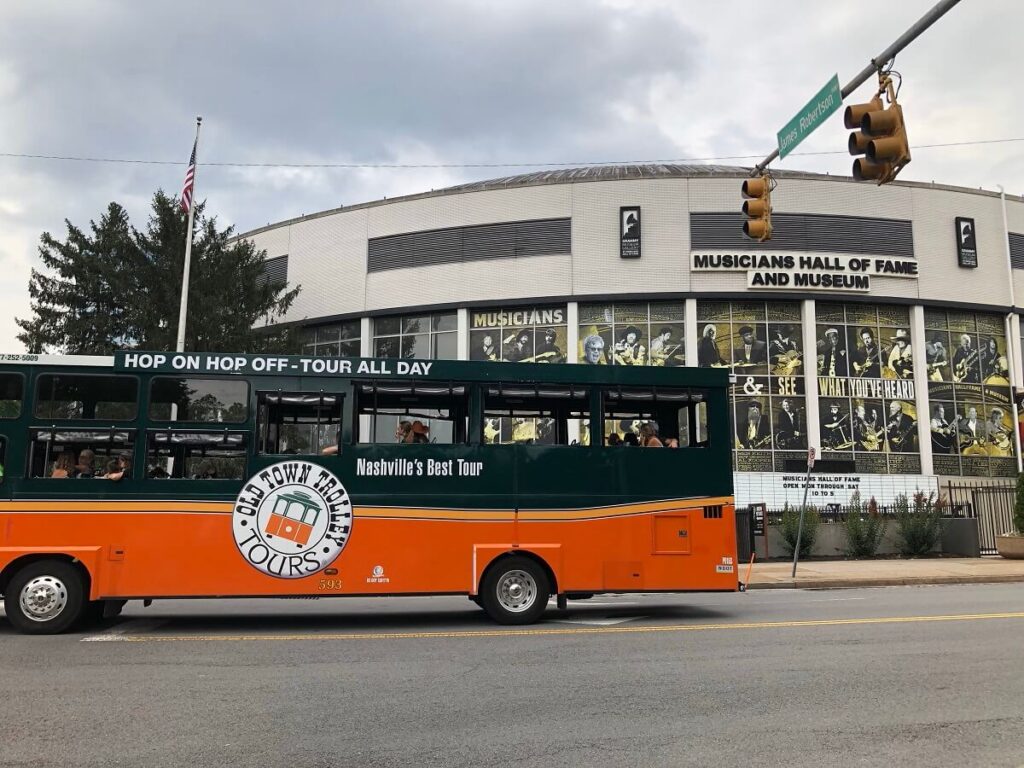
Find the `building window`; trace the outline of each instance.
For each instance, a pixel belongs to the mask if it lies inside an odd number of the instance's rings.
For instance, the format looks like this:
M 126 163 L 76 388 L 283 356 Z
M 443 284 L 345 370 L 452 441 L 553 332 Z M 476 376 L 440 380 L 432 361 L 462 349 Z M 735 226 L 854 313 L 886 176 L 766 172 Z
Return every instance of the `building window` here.
M 566 359 L 567 337 L 566 313 L 564 305 L 555 307 L 530 306 L 470 311 L 470 359 L 514 362 L 564 363 Z
M 329 325 L 307 328 L 303 330 L 302 345 L 302 353 L 306 355 L 321 356 L 356 357 L 360 355 L 360 321 L 357 319 Z
M 1000 315 L 925 309 L 925 356 L 928 369 L 928 386 L 931 412 L 928 416 L 932 443 L 934 472 L 941 475 L 1012 476 L 1016 474 L 1010 380 L 1003 319 Z
M 730 368 L 737 378 L 730 391 L 731 404 L 734 409 L 734 461 L 736 470 L 756 472 L 786 472 L 786 462 L 806 461 L 806 407 L 800 327 L 800 305 L 792 302 L 739 302 L 699 301 L 697 305 L 699 339 L 698 346 L 698 367 Z
M 457 316 L 455 312 L 426 315 L 382 317 L 374 319 L 374 357 L 418 359 L 457 359 Z
M 579 309 L 579 337 L 577 353 L 578 362 L 587 364 L 653 365 L 658 366 L 681 366 L 685 364 L 684 302 L 620 303 L 582 304 Z
M 816 363 L 818 376 L 820 436 L 823 458 L 853 460 L 856 472 L 888 474 L 912 474 L 922 472 L 917 427 L 919 416 L 914 380 L 909 309 L 904 306 L 883 306 L 818 302 L 816 306 Z

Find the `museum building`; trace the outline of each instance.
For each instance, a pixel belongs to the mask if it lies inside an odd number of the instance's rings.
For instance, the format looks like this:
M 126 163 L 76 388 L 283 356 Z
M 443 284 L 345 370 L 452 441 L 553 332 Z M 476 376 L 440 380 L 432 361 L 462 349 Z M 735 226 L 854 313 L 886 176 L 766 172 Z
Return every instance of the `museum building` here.
M 270 225 L 241 235 L 266 252 L 266 277 L 302 287 L 287 316 L 276 321 L 301 328 L 304 354 L 537 362 L 541 363 L 723 367 L 733 372 L 734 477 L 738 504 L 763 501 L 773 508 L 797 497 L 808 447 L 816 447 L 819 503 L 844 503 L 854 490 L 888 504 L 898 493 L 935 490 L 953 478 L 1010 478 L 1020 469 L 1020 441 L 1014 392 L 1023 389 L 1020 318 L 1014 297 L 1024 291 L 1024 198 L 937 184 L 898 182 L 883 186 L 819 174 L 779 171 L 773 197 L 773 239 L 761 244 L 743 237 L 739 189 L 748 169 L 711 165 L 634 165 L 579 168 L 526 174 L 338 208 Z

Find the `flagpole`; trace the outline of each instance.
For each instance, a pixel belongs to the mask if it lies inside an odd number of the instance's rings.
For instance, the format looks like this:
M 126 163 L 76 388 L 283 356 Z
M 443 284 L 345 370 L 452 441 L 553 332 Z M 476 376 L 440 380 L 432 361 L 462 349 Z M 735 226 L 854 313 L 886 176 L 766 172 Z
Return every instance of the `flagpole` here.
M 176 353 L 184 352 L 189 286 L 191 254 L 193 235 L 195 205 L 195 178 L 198 167 L 198 141 L 202 119 L 201 115 L 196 117 L 196 137 L 195 141 L 196 155 L 196 161 L 194 165 L 192 185 L 192 195 L 189 207 L 186 246 L 183 272 L 176 345 Z

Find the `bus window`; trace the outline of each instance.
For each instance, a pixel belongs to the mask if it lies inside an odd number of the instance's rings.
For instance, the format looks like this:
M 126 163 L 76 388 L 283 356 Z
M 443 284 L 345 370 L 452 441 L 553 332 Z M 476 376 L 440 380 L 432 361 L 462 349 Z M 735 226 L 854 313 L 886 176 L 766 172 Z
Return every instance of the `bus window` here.
M 225 431 L 186 431 L 169 430 L 148 432 L 145 477 L 151 479 L 184 478 L 201 480 L 220 479 L 241 479 L 245 476 L 247 434 L 243 432 Z
M 641 443 L 641 426 L 646 422 L 655 422 L 659 439 L 666 446 L 679 447 L 692 446 L 695 441 L 691 439 L 696 420 L 691 412 L 695 399 L 700 395 L 692 395 L 689 391 L 658 388 L 650 389 L 616 387 L 606 389 L 603 394 L 604 408 L 603 418 L 604 430 L 604 444 L 609 445 L 637 445 Z
M 38 377 L 36 391 L 35 417 L 48 419 L 131 420 L 136 417 L 138 381 L 135 377 L 123 376 L 45 374 Z
M 161 421 L 219 422 L 236 423 L 245 422 L 248 417 L 248 385 L 245 381 L 234 379 L 215 379 L 172 377 L 155 377 L 151 382 L 149 414 L 151 419 Z
M 530 384 L 499 384 L 487 386 L 484 395 L 483 441 L 488 444 L 507 444 L 566 445 L 584 442 L 580 427 L 589 420 L 588 391 L 585 387 L 555 384 L 534 385 Z
M 87 429 L 35 428 L 30 431 L 31 444 L 29 476 L 35 478 L 77 478 L 86 479 L 102 476 L 119 456 L 132 456 L 134 441 L 134 430 L 103 429 Z
M 359 433 L 357 441 L 365 443 L 392 443 L 396 442 L 450 444 L 465 443 L 468 427 L 466 386 L 460 384 L 408 381 L 404 382 L 361 382 L 356 388 Z
M 0 373 L 0 419 L 11 419 L 16 418 L 21 415 L 24 385 L 23 375 L 16 373 Z
M 264 454 L 312 455 L 336 451 L 340 446 L 339 442 L 342 423 L 343 396 L 326 393 L 291 393 L 277 391 L 258 393 L 258 415 L 259 453 Z

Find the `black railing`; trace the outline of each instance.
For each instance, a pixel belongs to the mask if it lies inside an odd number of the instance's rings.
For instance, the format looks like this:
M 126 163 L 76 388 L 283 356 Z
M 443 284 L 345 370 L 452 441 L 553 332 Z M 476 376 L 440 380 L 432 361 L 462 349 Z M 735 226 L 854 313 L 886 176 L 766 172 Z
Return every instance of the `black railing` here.
M 949 501 L 950 507 L 961 512 L 959 516 L 977 518 L 980 550 L 982 555 L 997 553 L 995 537 L 1013 529 L 1013 514 L 1015 503 L 1015 486 L 1006 484 L 952 483 L 945 488 Z

